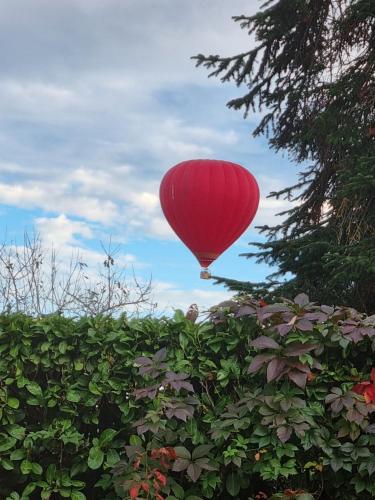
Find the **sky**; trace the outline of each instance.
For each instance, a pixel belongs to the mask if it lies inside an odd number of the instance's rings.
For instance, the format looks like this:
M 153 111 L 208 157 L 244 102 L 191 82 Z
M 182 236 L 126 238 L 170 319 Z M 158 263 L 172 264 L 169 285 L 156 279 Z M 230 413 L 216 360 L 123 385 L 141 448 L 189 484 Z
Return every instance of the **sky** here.
M 250 227 L 211 267 L 214 274 L 242 280 L 263 280 L 272 269 L 238 255 L 251 249 L 248 242 L 265 240 L 254 226 L 278 222 L 274 214 L 289 208 L 288 202 L 266 198 L 269 192 L 292 184 L 296 179 L 298 170 L 287 157 L 270 150 L 265 138 L 253 138 L 251 133 L 261 114 L 250 114 L 245 121 L 242 113 L 227 109 L 226 103 L 246 90 L 207 77 L 207 71 L 196 67 L 190 57 L 198 53 L 230 55 L 249 49 L 254 42 L 230 17 L 234 15 L 254 13 L 261 4 L 255 0 L 66 0 L 3 0 L 0 13 L 0 227 L 3 241 L 20 241 L 25 230 L 39 234 L 47 248 L 53 245 L 62 260 L 77 251 L 93 266 L 99 266 L 103 260 L 100 248 L 110 240 L 120 247 L 118 261 L 132 267 L 140 279 L 152 278 L 154 299 L 161 311 L 171 311 L 175 308 L 185 309 L 194 301 L 202 310 L 230 297 L 225 288 L 199 278 L 199 264 L 188 250 L 176 237 L 162 215 L 158 197 L 160 181 L 167 170 L 180 161 L 197 158 L 216 158 L 242 164 L 254 174 L 260 187 L 261 199 L 258 213 Z

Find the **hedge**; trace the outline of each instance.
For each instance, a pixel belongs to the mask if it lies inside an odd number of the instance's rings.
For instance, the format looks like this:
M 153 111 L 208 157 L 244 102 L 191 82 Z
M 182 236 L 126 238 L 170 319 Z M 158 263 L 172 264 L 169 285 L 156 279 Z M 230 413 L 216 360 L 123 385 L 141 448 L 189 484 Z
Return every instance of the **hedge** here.
M 370 499 L 375 497 L 375 338 L 374 317 L 368 318 L 351 309 L 314 305 L 303 293 L 292 302 L 268 305 L 245 298 L 215 307 L 206 321 L 193 324 L 178 310 L 173 319 L 82 318 L 77 320 L 56 316 L 35 318 L 19 315 L 0 315 L 0 499 L 69 498 L 74 500 L 89 499 L 144 498 L 195 500 L 208 498 L 271 499 Z

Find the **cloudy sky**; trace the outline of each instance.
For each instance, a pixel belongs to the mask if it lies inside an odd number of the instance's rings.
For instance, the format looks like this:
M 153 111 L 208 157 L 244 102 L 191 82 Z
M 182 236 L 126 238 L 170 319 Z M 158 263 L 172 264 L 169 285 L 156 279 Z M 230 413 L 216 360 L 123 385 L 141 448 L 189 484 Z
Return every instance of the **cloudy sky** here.
M 78 248 L 93 264 L 101 262 L 100 243 L 110 239 L 121 245 L 121 260 L 132 264 L 139 276 L 146 278 L 152 275 L 155 299 L 161 308 L 185 307 L 196 301 L 202 308 L 212 305 L 229 295 L 224 289 L 199 279 L 199 266 L 192 255 L 175 237 L 162 216 L 158 198 L 159 183 L 164 173 L 173 165 L 183 160 L 197 158 L 219 158 L 243 164 L 256 176 L 261 190 L 261 201 L 258 214 L 251 227 L 213 266 L 213 273 L 239 279 L 259 280 L 269 274 L 267 267 L 237 256 L 247 250 L 249 241 L 262 240 L 254 226 L 274 221 L 274 214 L 286 208 L 285 202 L 266 199 L 267 194 L 294 181 L 297 170 L 287 159 L 269 150 L 266 139 L 253 139 L 250 132 L 260 115 L 249 116 L 246 122 L 240 113 L 228 110 L 225 105 L 229 99 L 242 94 L 244 90 L 208 78 L 205 69 L 196 69 L 190 57 L 198 53 L 230 55 L 248 49 L 252 41 L 231 19 L 232 15 L 255 12 L 260 5 L 257 0 L 70 0 L 3 0 L 0 12 L 0 220 L 3 239 L 20 239 L 25 229 L 39 233 L 47 246 L 53 243 L 63 258 Z

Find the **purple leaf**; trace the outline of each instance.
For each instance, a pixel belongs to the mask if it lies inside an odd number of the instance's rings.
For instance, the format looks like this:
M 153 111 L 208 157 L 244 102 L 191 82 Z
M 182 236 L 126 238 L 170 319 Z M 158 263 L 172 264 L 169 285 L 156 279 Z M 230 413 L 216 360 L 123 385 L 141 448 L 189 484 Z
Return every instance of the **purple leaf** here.
M 277 429 L 277 435 L 280 440 L 280 441 L 284 443 L 288 441 L 291 436 L 292 432 L 292 428 L 291 427 L 287 427 L 283 426 Z
M 174 446 L 175 452 L 178 458 L 186 459 L 190 461 L 191 457 L 191 455 L 188 449 L 182 446 L 176 446 L 175 448 Z
M 302 307 L 307 305 L 308 303 L 309 305 L 309 297 L 304 293 L 299 293 L 294 299 L 294 303 Z
M 334 308 L 330 306 L 324 305 L 321 306 L 321 311 L 322 311 L 327 314 L 329 315 L 333 314 L 334 310 Z
M 361 327 L 360 329 L 360 333 L 364 336 L 366 336 L 371 337 L 375 335 L 375 328 L 369 327 Z
M 356 329 L 357 325 L 356 323 L 351 323 L 349 324 L 345 324 L 341 326 L 341 330 L 344 335 L 350 333 L 354 330 Z
M 280 406 L 282 410 L 283 410 L 286 414 L 292 405 L 292 400 L 290 399 L 280 400 Z
M 251 362 L 251 363 L 247 371 L 247 373 L 254 373 L 258 371 L 263 365 L 265 362 L 273 358 L 275 356 L 272 354 L 260 354 L 256 356 L 255 356 Z
M 308 424 L 304 422 L 299 424 L 294 424 L 294 429 L 296 433 L 302 436 L 305 434 L 305 430 L 306 431 L 310 428 Z
M 191 463 L 189 459 L 185 459 L 179 458 L 174 462 L 172 469 L 173 471 L 178 472 L 185 470 L 189 467 L 190 463 Z
M 159 388 L 159 386 L 153 386 L 151 387 L 143 388 L 134 390 L 134 395 L 136 400 L 142 399 L 144 398 L 155 399 L 157 393 Z
M 213 445 L 200 445 L 196 448 L 195 448 L 192 454 L 192 459 L 195 460 L 204 457 L 210 452 L 213 447 Z
M 276 358 L 272 360 L 268 363 L 267 370 L 267 382 L 270 382 L 278 378 L 281 374 L 285 366 L 285 361 L 281 358 Z
M 261 336 L 253 340 L 250 344 L 250 346 L 259 348 L 263 349 L 265 348 L 276 349 L 280 349 L 281 346 L 274 340 L 272 338 L 265 336 Z
M 327 404 L 331 403 L 338 398 L 340 398 L 340 396 L 336 394 L 331 394 L 333 393 L 329 394 L 328 394 L 325 399 L 325 403 Z
M 357 343 L 363 339 L 362 333 L 360 328 L 356 328 L 349 334 L 346 336 L 349 337 L 355 344 Z
M 306 319 L 301 319 L 295 324 L 296 328 L 302 331 L 312 331 L 313 329 L 313 323 Z
M 307 374 L 299 371 L 300 370 L 294 370 L 289 372 L 288 371 L 288 375 L 289 379 L 293 381 L 296 385 L 302 389 L 304 389 L 306 385 L 307 378 Z
M 309 366 L 307 364 L 303 364 L 299 362 L 291 362 L 289 361 L 288 363 L 291 368 L 293 368 L 307 374 L 311 371 Z
M 202 470 L 202 469 L 199 465 L 195 463 L 191 463 L 188 468 L 187 471 L 188 476 L 192 479 L 193 482 L 196 482 L 199 478 L 201 474 Z
M 218 467 L 210 464 L 207 458 L 199 458 L 201 459 L 197 459 L 195 463 L 201 467 L 203 469 L 211 471 L 218 470 Z
M 331 405 L 331 410 L 335 413 L 339 413 L 343 408 L 343 403 L 341 398 L 338 398 L 334 400 Z
M 152 360 L 150 358 L 144 357 L 143 356 L 135 359 L 135 364 L 139 366 L 146 366 L 152 364 Z
M 148 425 L 146 424 L 141 425 L 137 426 L 137 431 L 138 435 L 141 435 L 146 433 L 149 429 Z
M 240 308 L 235 315 L 237 317 L 247 316 L 250 315 L 254 315 L 256 314 L 256 310 L 254 308 L 247 305 L 241 307 Z
M 276 325 L 278 332 L 281 336 L 285 336 L 292 328 L 292 325 L 286 324 L 279 324 L 281 325 Z
M 274 313 L 286 312 L 290 310 L 288 308 L 286 305 L 282 304 L 271 304 L 262 308 L 263 311 L 269 313 L 269 312 Z
M 327 320 L 327 314 L 318 311 L 316 312 L 306 313 L 303 318 L 311 321 L 317 321 L 320 323 L 321 323 Z
M 159 363 L 165 360 L 166 359 L 167 351 L 165 347 L 155 353 L 153 357 L 153 361 L 156 363 Z
M 370 434 L 375 434 L 375 424 L 371 424 L 366 427 L 365 431 Z
M 359 424 L 363 421 L 364 417 L 355 409 L 353 408 L 347 411 L 347 420 L 350 422 L 354 422 L 358 424 Z
M 307 353 L 315 349 L 318 346 L 315 344 L 305 344 L 291 343 L 293 344 L 289 344 L 286 348 L 283 353 L 284 354 L 288 356 L 299 356 Z

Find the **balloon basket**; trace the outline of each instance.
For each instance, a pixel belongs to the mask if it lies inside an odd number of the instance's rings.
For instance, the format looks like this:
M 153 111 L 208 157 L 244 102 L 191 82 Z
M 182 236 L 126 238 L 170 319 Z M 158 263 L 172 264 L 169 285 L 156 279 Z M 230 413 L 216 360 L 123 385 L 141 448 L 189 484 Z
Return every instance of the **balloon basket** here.
M 203 279 L 209 279 L 211 278 L 211 274 L 209 270 L 207 269 L 209 268 L 202 268 L 202 269 L 200 273 L 200 278 Z

